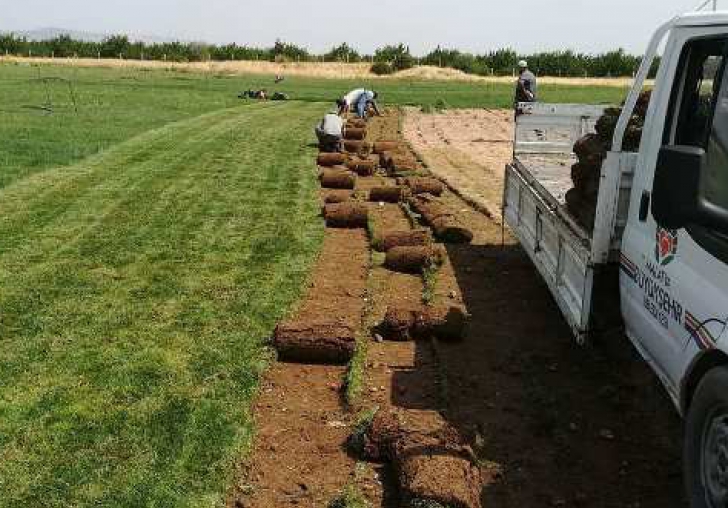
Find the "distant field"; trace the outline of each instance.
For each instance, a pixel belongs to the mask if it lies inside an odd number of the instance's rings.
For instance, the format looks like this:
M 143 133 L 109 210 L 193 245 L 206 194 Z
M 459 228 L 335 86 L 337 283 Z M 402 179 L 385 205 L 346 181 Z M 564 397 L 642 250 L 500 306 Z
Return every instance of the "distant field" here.
M 281 74 L 289 76 L 336 79 L 371 80 L 399 80 L 403 79 L 449 81 L 491 82 L 510 83 L 513 78 L 500 76 L 480 76 L 463 72 L 452 68 L 421 65 L 389 76 L 379 77 L 371 72 L 371 63 L 367 62 L 354 63 L 332 62 L 286 62 L 254 61 L 194 62 L 186 63 L 151 61 L 106 59 L 82 59 L 48 58 L 36 57 L 32 58 L 0 56 L 0 62 L 15 62 L 69 66 L 120 68 L 136 67 L 152 70 L 174 70 L 182 72 L 246 75 L 255 74 L 272 75 Z M 631 78 L 564 78 L 551 76 L 541 78 L 542 83 L 568 85 L 585 85 L 623 87 L 630 86 Z
M 512 95 L 511 83 L 414 80 L 368 80 L 290 77 L 276 87 L 271 76 L 252 74 L 248 76 L 142 69 L 133 67 L 105 68 L 85 68 L 53 65 L 33 66 L 26 63 L 0 63 L 0 187 L 33 171 L 59 164 L 69 164 L 149 129 L 240 103 L 236 96 L 239 91 L 249 88 L 264 88 L 287 93 L 294 99 L 312 102 L 330 102 L 348 90 L 363 85 L 380 90 L 383 102 L 400 105 L 427 105 L 442 101 L 450 107 L 510 107 Z M 541 88 L 541 100 L 548 102 L 612 103 L 620 101 L 626 90 L 612 86 L 585 86 L 544 84 Z M 50 98 L 55 111 L 51 115 L 38 108 Z M 78 113 L 71 108 L 70 82 L 73 86 L 78 105 Z M 42 81 L 37 78 L 62 78 L 69 81 Z

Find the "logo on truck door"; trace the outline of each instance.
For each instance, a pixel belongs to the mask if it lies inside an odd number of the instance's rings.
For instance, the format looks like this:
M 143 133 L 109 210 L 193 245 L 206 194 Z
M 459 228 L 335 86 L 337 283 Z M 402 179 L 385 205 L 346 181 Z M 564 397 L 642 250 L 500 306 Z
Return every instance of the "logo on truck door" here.
M 656 232 L 656 261 L 662 266 L 667 266 L 674 260 L 677 254 L 678 244 L 678 234 L 677 230 L 670 230 L 662 228 L 658 228 Z

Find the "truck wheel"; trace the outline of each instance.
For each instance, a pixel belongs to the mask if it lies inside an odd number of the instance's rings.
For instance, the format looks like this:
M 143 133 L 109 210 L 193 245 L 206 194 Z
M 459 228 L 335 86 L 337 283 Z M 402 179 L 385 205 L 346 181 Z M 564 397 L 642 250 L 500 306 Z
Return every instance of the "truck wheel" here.
M 720 367 L 709 371 L 699 383 L 687 416 L 684 443 L 684 473 L 687 492 L 691 508 L 726 508 L 728 504 L 728 368 Z

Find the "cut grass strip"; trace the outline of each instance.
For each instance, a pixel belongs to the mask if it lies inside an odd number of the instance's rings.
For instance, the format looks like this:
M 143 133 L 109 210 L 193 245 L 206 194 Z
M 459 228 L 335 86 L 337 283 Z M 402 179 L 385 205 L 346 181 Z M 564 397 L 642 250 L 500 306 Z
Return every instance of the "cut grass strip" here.
M 0 357 L 0 506 L 89 507 L 175 506 L 208 507 L 220 505 L 234 471 L 233 464 L 250 445 L 253 424 L 248 408 L 268 359 L 263 341 L 299 294 L 322 239 L 315 174 L 311 167 L 310 128 L 320 114 L 322 104 L 268 104 L 225 110 L 171 125 L 143 135 L 71 167 L 47 170 L 20 180 L 0 191 L 0 331 L 3 347 Z

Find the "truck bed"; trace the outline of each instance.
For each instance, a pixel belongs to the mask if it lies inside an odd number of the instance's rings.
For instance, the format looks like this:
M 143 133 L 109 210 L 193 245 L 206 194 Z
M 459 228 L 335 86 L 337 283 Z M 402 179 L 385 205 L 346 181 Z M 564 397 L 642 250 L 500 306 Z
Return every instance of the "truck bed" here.
M 584 340 L 590 331 L 594 271 L 601 264 L 606 264 L 618 258 L 619 249 L 628 211 L 633 172 L 637 158 L 636 154 L 609 154 L 603 165 L 597 207 L 597 216 L 593 234 L 580 226 L 569 213 L 565 205 L 565 193 L 572 188 L 571 166 L 576 160 L 571 148 L 578 138 L 593 130 L 596 119 L 603 113 L 604 108 L 597 106 L 529 104 L 525 113 L 517 118 L 514 161 L 506 167 L 504 198 L 504 218 L 519 240 L 546 282 L 579 340 Z
M 545 199 L 551 201 L 554 206 L 565 205 L 565 195 L 573 186 L 570 169 L 576 161 L 576 157 L 571 154 L 524 154 L 516 156 L 516 162 L 532 176 L 534 185 L 541 187 L 541 192 Z

